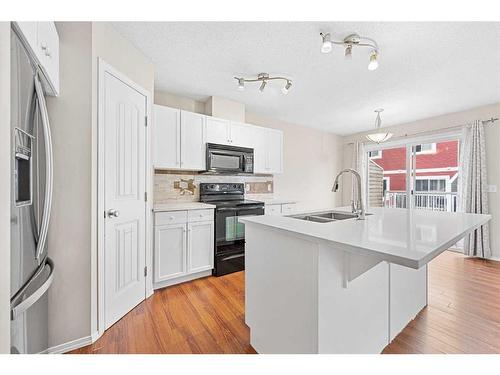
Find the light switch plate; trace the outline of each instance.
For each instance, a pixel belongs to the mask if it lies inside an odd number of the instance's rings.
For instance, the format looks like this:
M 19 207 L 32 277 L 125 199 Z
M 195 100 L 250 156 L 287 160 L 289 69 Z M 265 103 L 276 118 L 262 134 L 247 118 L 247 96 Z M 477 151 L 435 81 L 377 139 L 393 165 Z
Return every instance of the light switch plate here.
M 488 192 L 491 193 L 496 193 L 497 191 L 497 185 L 488 185 Z

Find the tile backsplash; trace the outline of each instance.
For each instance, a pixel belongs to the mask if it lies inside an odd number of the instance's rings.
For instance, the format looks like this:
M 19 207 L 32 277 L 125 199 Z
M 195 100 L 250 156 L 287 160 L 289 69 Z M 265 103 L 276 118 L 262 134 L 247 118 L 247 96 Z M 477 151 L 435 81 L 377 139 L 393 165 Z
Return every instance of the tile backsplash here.
M 219 182 L 234 183 L 245 183 L 245 194 L 251 197 L 272 198 L 274 189 L 272 176 L 249 176 L 233 175 L 235 176 L 201 174 L 194 172 L 187 172 L 156 170 L 154 178 L 154 203 L 163 203 L 175 201 L 199 201 L 199 183 Z

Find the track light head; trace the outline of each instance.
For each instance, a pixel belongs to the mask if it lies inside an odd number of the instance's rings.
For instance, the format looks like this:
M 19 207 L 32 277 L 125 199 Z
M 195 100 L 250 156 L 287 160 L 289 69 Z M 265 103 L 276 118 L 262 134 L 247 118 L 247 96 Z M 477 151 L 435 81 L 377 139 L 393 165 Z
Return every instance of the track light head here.
M 266 86 L 267 82 L 266 80 L 262 80 L 262 82 L 259 88 L 260 92 L 263 92 Z
M 322 40 L 321 52 L 327 54 L 325 53 L 330 53 L 332 50 L 332 45 L 330 32 L 326 34 L 320 33 Z
M 240 91 L 244 91 L 245 87 L 244 86 L 244 78 L 237 78 L 238 82 L 238 90 Z
M 370 56 L 370 61 L 368 65 L 368 70 L 372 71 L 377 69 L 378 67 L 378 55 L 377 51 L 373 50 Z
M 287 80 L 286 84 L 282 89 L 282 93 L 286 95 L 289 91 L 291 87 L 292 83 L 290 80 Z
M 345 58 L 350 60 L 351 58 L 352 60 L 352 44 L 348 44 L 345 49 Z

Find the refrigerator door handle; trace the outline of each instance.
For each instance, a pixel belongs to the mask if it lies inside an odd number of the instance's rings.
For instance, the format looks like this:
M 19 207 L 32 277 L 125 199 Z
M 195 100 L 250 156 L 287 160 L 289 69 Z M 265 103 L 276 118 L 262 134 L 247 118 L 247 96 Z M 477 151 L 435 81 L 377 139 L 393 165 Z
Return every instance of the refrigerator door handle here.
M 37 243 L 36 253 L 35 257 L 38 264 L 39 265 L 43 262 L 42 255 L 45 245 L 47 237 L 50 217 L 53 182 L 53 170 L 52 147 L 51 136 L 48 113 L 45 98 L 39 76 L 38 70 L 34 78 L 35 84 L 36 96 L 38 101 L 41 114 L 43 132 L 44 136 L 46 165 L 45 172 L 45 196 L 43 208 L 43 212 L 40 227 L 39 239 Z
M 50 268 L 50 273 L 45 282 L 35 291 L 25 299 L 15 305 L 16 306 L 11 307 L 11 320 L 15 320 L 20 316 L 39 300 L 50 287 L 53 281 L 54 269 L 53 261 L 49 258 L 47 258 L 46 265 L 40 268 L 38 272 L 33 276 L 31 280 L 35 280 L 44 270 L 48 265 Z M 29 281 L 24 288 L 18 293 L 23 293 L 30 284 Z

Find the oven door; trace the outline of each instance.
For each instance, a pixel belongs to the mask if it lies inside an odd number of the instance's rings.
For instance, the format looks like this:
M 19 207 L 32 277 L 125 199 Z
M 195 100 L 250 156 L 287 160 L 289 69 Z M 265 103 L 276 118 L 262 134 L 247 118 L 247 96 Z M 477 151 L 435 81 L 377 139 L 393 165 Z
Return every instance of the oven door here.
M 254 206 L 240 207 L 224 207 L 216 210 L 216 254 L 238 251 L 244 251 L 245 228 L 243 223 L 239 222 L 238 218 L 244 216 L 264 215 L 264 207 L 259 205 Z

